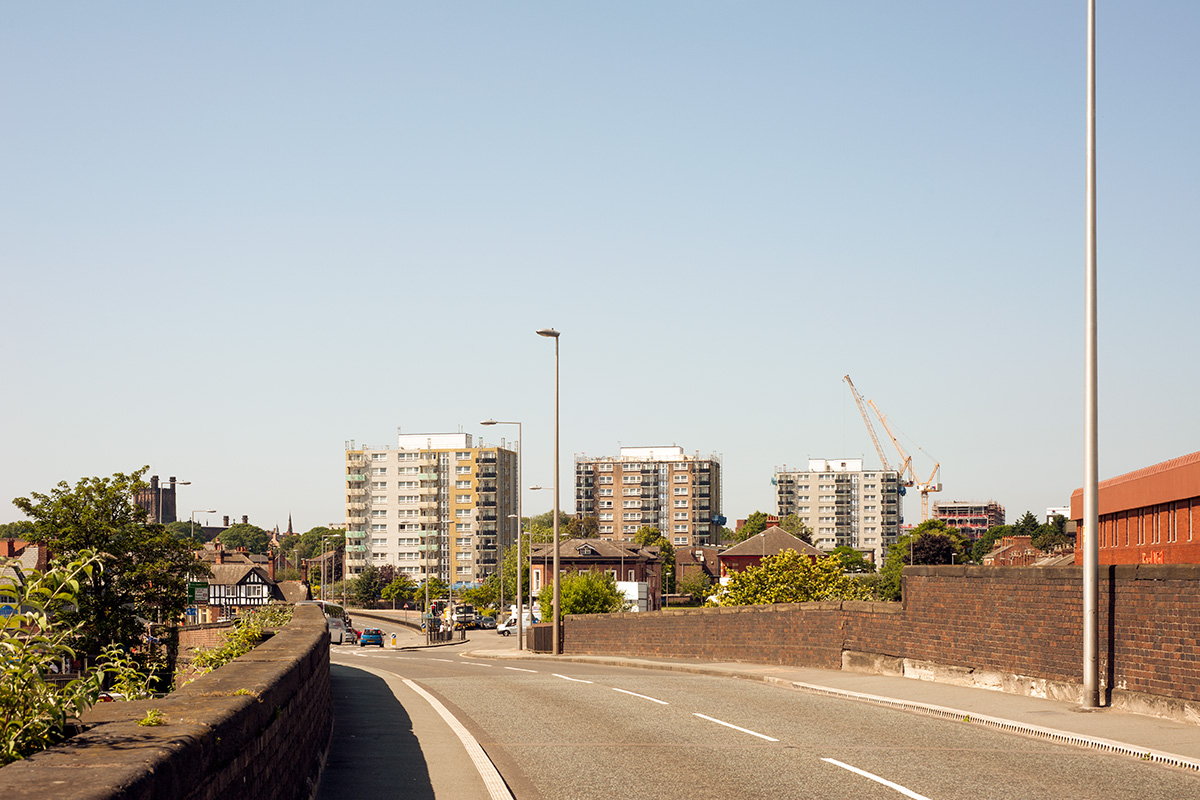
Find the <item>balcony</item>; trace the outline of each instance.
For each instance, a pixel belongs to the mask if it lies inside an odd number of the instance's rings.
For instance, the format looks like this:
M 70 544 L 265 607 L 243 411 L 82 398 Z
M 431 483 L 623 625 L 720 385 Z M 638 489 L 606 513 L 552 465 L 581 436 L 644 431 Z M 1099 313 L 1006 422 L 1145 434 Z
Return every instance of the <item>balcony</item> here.
M 417 503 L 418 510 L 436 510 L 438 506 L 438 502 L 435 500 L 422 500 Z
M 356 473 L 350 473 L 345 476 L 348 482 L 357 482 L 366 481 L 366 476 L 362 474 Z
M 426 481 L 436 481 L 438 478 L 438 474 L 434 472 L 423 471 L 418 473 L 417 477 L 421 480 Z
M 436 495 L 438 491 L 438 486 L 436 485 L 425 486 L 421 486 L 416 489 L 418 495 Z
M 495 464 L 497 461 L 497 457 L 493 455 L 491 456 L 480 456 L 476 458 L 476 464 Z
M 346 534 L 347 539 L 363 539 L 366 535 L 366 531 L 347 531 Z
M 347 516 L 347 524 L 353 525 L 360 524 L 365 524 L 368 519 L 364 516 Z
M 497 492 L 497 486 L 494 484 L 481 484 L 477 486 L 476 491 L 481 494 L 491 494 Z
M 420 552 L 437 552 L 439 549 L 439 545 L 436 543 L 425 543 L 418 545 L 416 549 Z
M 365 552 L 366 548 L 365 545 L 357 544 L 348 544 L 344 546 L 347 553 L 352 553 Z
M 481 500 L 477 502 L 477 507 L 497 507 L 497 501 L 493 500 Z
M 497 476 L 497 472 L 493 469 L 484 471 L 482 470 L 476 475 L 480 479 L 495 479 Z
M 347 503 L 347 508 L 353 510 L 364 510 L 367 508 L 367 504 L 359 502 Z
M 346 465 L 362 465 L 366 463 L 366 459 L 365 456 L 359 455 L 349 455 L 346 459 Z

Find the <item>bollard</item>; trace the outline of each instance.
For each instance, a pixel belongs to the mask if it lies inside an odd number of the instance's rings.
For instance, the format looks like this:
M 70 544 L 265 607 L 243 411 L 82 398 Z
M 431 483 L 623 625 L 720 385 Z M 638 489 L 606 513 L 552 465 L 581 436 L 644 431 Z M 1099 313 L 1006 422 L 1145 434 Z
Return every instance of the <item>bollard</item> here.
M 395 633 L 391 633 L 391 647 L 394 648 L 397 646 L 397 638 Z

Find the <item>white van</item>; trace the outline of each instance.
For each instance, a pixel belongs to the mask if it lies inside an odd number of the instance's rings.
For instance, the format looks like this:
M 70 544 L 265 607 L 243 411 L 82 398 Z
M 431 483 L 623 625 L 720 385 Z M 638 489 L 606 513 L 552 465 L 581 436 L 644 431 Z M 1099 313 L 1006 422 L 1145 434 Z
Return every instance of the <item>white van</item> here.
M 517 631 L 517 616 L 513 613 L 502 623 L 497 626 L 496 630 L 498 634 L 508 636 Z M 527 630 L 535 623 L 540 622 L 540 618 L 531 616 L 530 612 L 526 611 L 524 615 L 523 624 L 523 628 Z
M 348 629 L 344 621 L 339 618 L 327 618 L 327 622 L 328 626 L 331 644 L 355 644 L 355 639 L 352 629 Z

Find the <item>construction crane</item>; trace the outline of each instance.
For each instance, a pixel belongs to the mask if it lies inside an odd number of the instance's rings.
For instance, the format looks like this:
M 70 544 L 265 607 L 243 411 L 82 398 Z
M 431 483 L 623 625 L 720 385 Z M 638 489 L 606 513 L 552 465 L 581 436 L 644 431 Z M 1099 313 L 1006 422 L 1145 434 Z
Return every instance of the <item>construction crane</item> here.
M 929 518 L 929 492 L 941 492 L 940 473 L 940 462 L 936 463 L 928 479 L 923 481 L 916 477 L 911 458 L 899 441 L 888 422 L 886 417 L 872 400 L 867 400 L 868 404 L 880 421 L 900 456 L 902 463 L 898 470 L 900 487 L 916 487 L 921 495 L 921 522 Z M 850 379 L 850 375 L 845 375 L 844 380 L 850 387 L 885 471 L 891 469 L 863 403 L 862 399 Z

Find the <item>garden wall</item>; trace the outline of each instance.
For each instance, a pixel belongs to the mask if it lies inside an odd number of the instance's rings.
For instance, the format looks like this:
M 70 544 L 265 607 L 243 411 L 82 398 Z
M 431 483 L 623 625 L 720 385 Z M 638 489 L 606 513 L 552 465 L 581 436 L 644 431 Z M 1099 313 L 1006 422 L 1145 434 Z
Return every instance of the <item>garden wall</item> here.
M 84 717 L 89 729 L 58 746 L 0 769 L 0 797 L 10 800 L 54 798 L 58 800 L 153 800 L 243 798 L 292 800 L 312 796 L 328 744 L 332 724 L 329 673 L 329 640 L 322 612 L 317 606 L 298 606 L 292 622 L 249 653 L 161 699 L 97 705 Z M 136 724 L 151 707 L 161 710 L 167 724 L 148 728 Z
M 948 566 L 905 568 L 903 603 L 850 602 L 697 609 L 665 609 L 658 612 L 565 617 L 564 652 L 568 654 L 613 654 L 872 670 L 943 679 L 1018 692 L 1079 697 L 1082 691 L 1082 575 L 1080 567 L 1049 568 Z M 1125 565 L 1101 567 L 1099 620 L 1101 676 L 1114 704 L 1174 716 L 1194 717 L 1200 705 L 1200 565 Z

